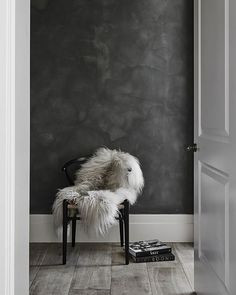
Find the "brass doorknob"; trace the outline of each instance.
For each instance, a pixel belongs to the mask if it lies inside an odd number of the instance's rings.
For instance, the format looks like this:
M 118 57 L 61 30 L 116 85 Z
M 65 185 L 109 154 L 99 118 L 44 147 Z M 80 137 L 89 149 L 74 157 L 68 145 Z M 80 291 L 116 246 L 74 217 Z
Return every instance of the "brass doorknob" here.
M 192 144 L 194 145 L 190 145 L 186 147 L 186 151 L 189 152 L 196 152 L 200 149 L 198 148 L 196 143 Z

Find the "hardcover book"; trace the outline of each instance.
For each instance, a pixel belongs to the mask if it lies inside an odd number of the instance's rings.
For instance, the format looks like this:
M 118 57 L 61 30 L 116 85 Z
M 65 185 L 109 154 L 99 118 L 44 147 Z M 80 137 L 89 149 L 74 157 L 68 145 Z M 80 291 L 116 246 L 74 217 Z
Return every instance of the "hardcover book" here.
M 171 247 L 164 243 L 163 243 L 157 239 L 153 240 L 139 241 L 134 243 L 130 243 L 129 248 L 129 252 L 132 256 L 137 257 L 142 257 L 151 256 L 168 253 L 171 253 Z
M 160 261 L 158 262 L 169 261 L 174 261 L 175 259 L 175 258 L 174 254 L 170 253 L 165 253 L 167 254 L 161 254 L 153 256 L 139 257 L 137 257 L 131 256 L 134 262 L 137 263 L 152 262 L 156 262 Z

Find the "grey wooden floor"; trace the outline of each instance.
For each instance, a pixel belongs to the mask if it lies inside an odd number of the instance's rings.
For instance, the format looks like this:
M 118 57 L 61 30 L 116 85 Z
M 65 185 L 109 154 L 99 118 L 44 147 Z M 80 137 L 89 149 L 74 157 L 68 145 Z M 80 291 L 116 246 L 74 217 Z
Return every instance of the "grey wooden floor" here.
M 131 263 L 127 267 L 124 263 L 123 251 L 118 244 L 77 244 L 74 249 L 68 246 L 68 261 L 66 266 L 61 265 L 61 244 L 31 244 L 30 251 L 30 294 L 33 295 L 73 295 L 77 294 L 82 295 L 120 295 L 124 294 L 137 295 L 170 295 L 174 294 L 183 295 L 187 295 L 194 294 L 193 289 L 193 249 L 192 244 L 182 243 L 176 243 L 172 245 L 173 251 L 176 256 L 176 261 L 170 262 L 140 263 L 139 264 Z

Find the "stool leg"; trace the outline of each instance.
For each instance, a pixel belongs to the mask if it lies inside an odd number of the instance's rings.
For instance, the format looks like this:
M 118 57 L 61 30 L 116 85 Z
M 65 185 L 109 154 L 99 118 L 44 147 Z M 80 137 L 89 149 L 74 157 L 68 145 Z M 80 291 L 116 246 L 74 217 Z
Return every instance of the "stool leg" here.
M 121 209 L 120 212 L 121 217 L 120 215 L 119 217 L 119 221 L 120 237 L 120 246 L 123 247 L 124 243 L 124 234 L 123 230 L 124 232 L 123 227 L 124 229 L 123 218 L 124 214 L 123 213 L 123 209 Z
M 129 203 L 126 199 L 124 202 L 124 216 L 125 232 L 125 262 L 127 266 L 129 263 Z
M 76 218 L 75 216 L 73 220 L 72 218 L 72 247 L 76 246 L 75 245 L 76 230 Z
M 68 206 L 67 200 L 64 200 L 63 203 L 63 241 L 62 245 L 63 255 L 62 259 L 63 261 L 62 260 L 63 265 L 66 264 L 67 247 L 67 235 L 68 219 L 68 213 L 67 204 Z

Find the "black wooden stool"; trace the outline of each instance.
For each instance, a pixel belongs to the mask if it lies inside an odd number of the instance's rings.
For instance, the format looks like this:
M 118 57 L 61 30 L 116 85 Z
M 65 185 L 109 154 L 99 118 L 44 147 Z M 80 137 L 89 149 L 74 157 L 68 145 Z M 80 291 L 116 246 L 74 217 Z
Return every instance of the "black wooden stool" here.
M 67 248 L 67 234 L 68 224 L 72 221 L 72 247 L 76 246 L 75 245 L 76 229 L 76 221 L 80 219 L 79 212 L 77 206 L 73 203 L 68 200 L 63 200 L 63 239 L 62 243 L 63 249 L 63 264 L 66 264 Z M 116 217 L 119 221 L 120 235 L 120 246 L 123 247 L 124 245 L 124 231 L 125 233 L 125 263 L 129 265 L 129 209 L 130 205 L 127 199 L 121 204 L 119 206 L 119 216 Z M 84 163 L 85 163 L 88 157 L 82 157 L 84 158 L 73 159 L 67 162 L 63 165 L 62 170 L 65 174 L 68 181 L 70 185 L 74 185 L 73 179 L 70 175 L 69 171 L 68 171 L 71 166 L 77 164 L 77 170 Z

